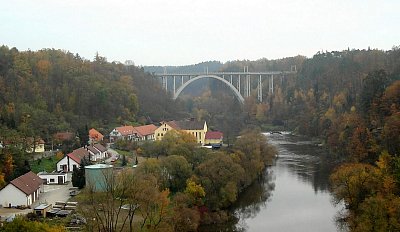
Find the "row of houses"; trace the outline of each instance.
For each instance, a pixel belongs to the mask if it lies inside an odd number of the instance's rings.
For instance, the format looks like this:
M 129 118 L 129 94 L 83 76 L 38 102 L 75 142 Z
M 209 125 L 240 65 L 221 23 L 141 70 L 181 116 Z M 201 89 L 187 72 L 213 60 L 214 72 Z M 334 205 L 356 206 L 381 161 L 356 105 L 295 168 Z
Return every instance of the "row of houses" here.
M 43 172 L 38 173 L 37 175 L 31 171 L 13 180 L 0 191 L 0 206 L 4 207 L 25 206 L 29 206 L 34 202 L 38 200 L 40 194 L 43 190 L 43 184 L 63 184 L 67 182 L 67 172 L 72 172 L 74 168 L 79 168 L 81 162 L 84 157 L 91 161 L 96 162 L 104 159 L 108 157 L 107 149 L 102 144 L 93 144 L 93 145 L 82 147 L 66 155 L 64 158 L 57 162 L 57 170 L 51 173 Z
M 64 158 L 57 162 L 57 165 L 56 170 L 59 172 L 72 172 L 74 168 L 79 168 L 81 162 L 83 158 L 85 158 L 93 162 L 98 162 L 98 161 L 106 159 L 108 157 L 107 148 L 106 148 L 102 145 L 98 143 L 99 144 L 94 144 L 76 149 L 71 152 L 72 153 L 67 154 Z
M 202 121 L 188 120 L 177 121 L 173 120 L 174 121 L 163 121 L 158 127 L 153 124 L 135 127 L 131 126 L 125 126 L 117 127 L 111 131 L 109 135 L 111 143 L 121 139 L 125 140 L 138 141 L 148 141 L 161 140 L 165 135 L 168 131 L 175 130 L 183 131 L 192 135 L 196 138 L 197 143 L 202 145 L 209 144 L 222 144 L 223 140 L 223 136 L 222 132 L 214 131 L 208 131 L 208 127 L 206 121 Z
M 99 132 L 92 128 L 89 132 L 89 141 L 90 145 L 76 149 L 57 162 L 56 171 L 49 173 L 44 172 L 36 174 L 31 171 L 13 180 L 0 191 L 0 205 L 4 207 L 21 206 L 29 206 L 38 199 L 40 194 L 43 190 L 43 184 L 62 184 L 67 182 L 67 172 L 72 172 L 75 168 L 79 168 L 82 161 L 85 158 L 93 162 L 97 162 L 108 157 L 107 148 L 97 142 L 104 140 L 104 136 Z M 204 121 L 186 120 L 188 121 L 164 121 L 158 127 L 153 124 L 135 127 L 131 126 L 123 126 L 115 128 L 110 134 L 110 141 L 114 142 L 119 139 L 138 141 L 148 141 L 161 140 L 168 131 L 175 130 L 183 131 L 192 135 L 200 145 L 209 144 L 222 144 L 223 136 L 222 132 L 212 131 L 208 131 L 207 123 Z M 56 138 L 60 140 L 73 140 L 76 136 L 71 132 L 56 133 Z M 38 140 L 39 143 L 44 145 L 43 140 Z

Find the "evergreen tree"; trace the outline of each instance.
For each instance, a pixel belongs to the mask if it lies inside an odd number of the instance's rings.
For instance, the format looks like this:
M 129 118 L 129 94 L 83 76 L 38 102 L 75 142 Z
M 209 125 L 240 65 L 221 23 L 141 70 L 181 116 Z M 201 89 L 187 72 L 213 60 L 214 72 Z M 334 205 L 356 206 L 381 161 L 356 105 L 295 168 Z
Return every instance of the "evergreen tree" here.
M 79 187 L 77 188 L 82 189 L 85 185 L 85 180 L 86 182 L 85 175 L 85 166 L 89 165 L 91 163 L 85 158 L 83 158 L 79 167 L 80 168 L 74 168 L 72 175 L 72 183 L 74 187 Z
M 126 166 L 127 164 L 126 156 L 124 154 L 122 157 L 122 161 L 121 166 Z

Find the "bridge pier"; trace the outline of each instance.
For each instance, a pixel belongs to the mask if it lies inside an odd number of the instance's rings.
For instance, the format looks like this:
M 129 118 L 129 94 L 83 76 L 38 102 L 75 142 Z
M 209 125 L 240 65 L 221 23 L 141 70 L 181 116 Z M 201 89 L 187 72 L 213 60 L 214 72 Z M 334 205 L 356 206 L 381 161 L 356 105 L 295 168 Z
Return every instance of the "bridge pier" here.
M 173 76 L 173 92 L 175 95 L 176 91 L 176 78 L 177 77 Z
M 240 88 L 241 90 L 241 85 L 240 80 L 241 82 L 241 77 L 239 73 L 238 78 L 238 89 L 239 93 L 241 93 Z
M 270 79 L 269 80 L 269 93 L 272 94 L 274 93 L 274 75 L 272 74 Z
M 257 93 L 258 101 L 261 102 L 262 102 L 262 75 L 259 76 L 258 85 L 258 95 Z

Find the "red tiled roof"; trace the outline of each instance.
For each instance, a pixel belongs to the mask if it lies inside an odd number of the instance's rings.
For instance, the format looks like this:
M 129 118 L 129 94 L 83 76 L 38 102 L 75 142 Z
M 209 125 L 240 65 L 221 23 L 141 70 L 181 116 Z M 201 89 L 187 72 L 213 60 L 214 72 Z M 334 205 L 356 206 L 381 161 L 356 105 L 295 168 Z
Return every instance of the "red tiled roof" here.
M 206 131 L 205 139 L 222 139 L 223 137 L 223 133 L 218 131 L 208 131 L 207 133 Z
M 86 150 L 87 149 L 82 147 L 82 148 L 77 149 L 67 155 L 69 157 L 77 163 L 80 164 L 82 158 L 86 157 L 85 156 L 89 157 L 89 152 Z
M 54 133 L 53 137 L 58 140 L 63 141 L 68 140 L 72 140 L 74 137 L 74 133 L 70 132 L 59 132 L 55 134 Z
M 104 136 L 99 132 L 95 129 L 93 128 L 89 130 L 89 137 L 94 140 L 96 141 L 100 141 L 102 140 Z
M 118 132 L 120 132 L 122 136 L 125 136 L 133 134 L 134 128 L 133 126 L 123 126 L 115 128 Z
M 36 191 L 43 183 L 43 180 L 34 173 L 31 171 L 11 181 L 10 183 L 23 192 L 27 195 L 29 195 Z
M 142 126 L 134 127 L 134 129 L 138 134 L 142 136 L 146 136 L 151 134 L 155 134 L 154 133 L 157 128 L 155 125 L 151 124 Z

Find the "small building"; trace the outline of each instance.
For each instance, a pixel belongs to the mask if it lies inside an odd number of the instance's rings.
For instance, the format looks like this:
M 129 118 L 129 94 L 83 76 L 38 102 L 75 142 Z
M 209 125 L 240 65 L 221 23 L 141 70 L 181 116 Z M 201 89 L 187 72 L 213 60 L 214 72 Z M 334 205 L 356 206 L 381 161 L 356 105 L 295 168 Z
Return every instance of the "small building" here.
M 39 199 L 39 195 L 43 187 L 43 180 L 38 176 L 34 173 L 30 171 L 30 172 L 20 176 L 12 181 L 2 189 L 0 191 L 0 205 L 5 207 L 20 206 L 29 206 L 37 200 Z
M 140 126 L 132 128 L 134 129 L 133 134 L 134 132 L 134 137 L 132 138 L 136 141 L 151 141 L 155 140 L 155 136 L 154 135 L 155 131 L 157 128 L 155 125 L 151 124 L 148 125 Z
M 115 141 L 120 139 L 127 140 L 132 140 L 134 136 L 134 127 L 132 126 L 120 126 L 122 127 L 117 127 L 112 130 L 109 135 L 110 137 L 110 142 L 115 142 Z
M 61 172 L 54 172 L 50 173 L 44 172 L 40 172 L 37 174 L 44 182 L 44 184 L 56 184 L 60 185 L 61 184 L 65 184 L 67 181 L 67 173 Z
M 87 188 L 91 188 L 95 191 L 105 191 L 107 187 L 111 180 L 112 182 L 113 174 L 113 165 L 103 164 L 94 164 L 96 165 L 91 165 L 85 166 L 85 172 L 86 186 Z
M 90 154 L 87 149 L 82 147 L 82 148 L 77 149 L 70 153 L 65 156 L 64 158 L 57 162 L 57 171 L 60 172 L 60 171 L 65 172 L 72 172 L 74 168 L 79 168 L 80 164 L 82 159 L 85 158 L 89 160 Z
M 95 129 L 93 128 L 89 130 L 89 144 L 92 144 L 97 143 L 103 140 L 104 136 L 99 132 Z
M 193 119 L 189 120 L 175 121 L 167 121 L 161 122 L 161 126 L 156 129 L 155 134 L 155 139 L 157 140 L 161 140 L 166 133 L 171 130 L 178 130 L 183 131 L 192 135 L 196 138 L 197 143 L 203 145 L 205 144 L 205 135 L 208 130 L 208 129 L 206 121 L 197 121 Z
M 45 152 L 45 146 L 44 148 L 45 142 L 41 138 L 37 138 L 35 139 L 31 137 L 28 137 L 26 140 L 27 145 L 26 152 L 29 153 L 33 153 L 33 152 L 37 153 L 41 153 Z
M 223 141 L 223 133 L 219 131 L 208 131 L 205 136 L 205 144 L 216 145 L 222 145 Z
M 47 215 L 47 211 L 48 212 L 52 210 L 52 204 L 44 204 L 44 203 L 34 208 L 34 213 L 38 216 L 46 218 Z
M 97 149 L 100 153 L 100 159 L 103 159 L 108 158 L 108 149 L 101 144 L 99 143 L 93 145 L 95 149 Z
M 107 158 L 107 150 L 103 145 L 99 144 L 93 144 L 95 145 L 90 145 L 86 147 L 86 148 L 90 155 L 90 160 L 94 162 L 99 161 L 97 160 L 102 160 L 106 158 Z

